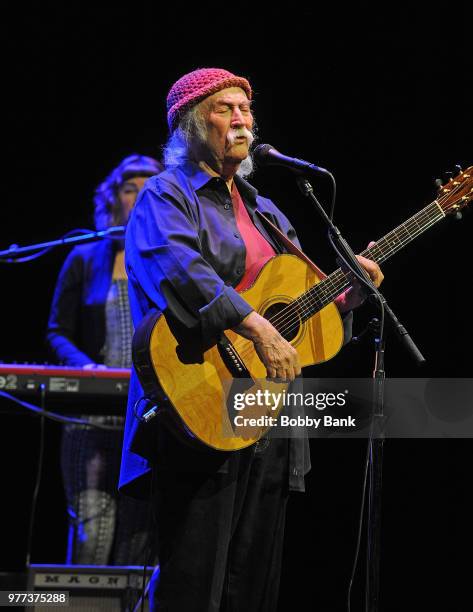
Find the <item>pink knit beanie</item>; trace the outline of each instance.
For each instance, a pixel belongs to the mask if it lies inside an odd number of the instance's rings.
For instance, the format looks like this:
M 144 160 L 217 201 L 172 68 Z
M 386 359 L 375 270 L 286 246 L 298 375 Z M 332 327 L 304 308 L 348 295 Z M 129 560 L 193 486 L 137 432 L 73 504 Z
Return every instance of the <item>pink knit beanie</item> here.
M 253 98 L 250 84 L 245 78 L 237 76 L 223 69 L 213 68 L 204 68 L 198 69 L 183 76 L 172 86 L 167 97 L 167 117 L 169 128 L 171 132 L 176 128 L 180 118 L 190 108 L 205 98 L 223 89 L 231 87 L 239 87 L 243 89 L 249 99 Z

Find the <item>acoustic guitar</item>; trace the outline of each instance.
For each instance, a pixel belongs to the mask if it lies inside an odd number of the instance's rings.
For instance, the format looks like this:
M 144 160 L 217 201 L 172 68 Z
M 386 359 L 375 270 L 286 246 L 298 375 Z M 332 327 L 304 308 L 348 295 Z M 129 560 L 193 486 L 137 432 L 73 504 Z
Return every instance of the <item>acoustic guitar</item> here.
M 241 449 L 251 445 L 268 431 L 267 419 L 262 425 L 236 425 L 231 403 L 233 389 L 236 383 L 238 388 L 244 383 L 245 392 L 255 394 L 256 390 L 280 393 L 289 385 L 266 380 L 266 369 L 257 356 L 252 342 L 227 329 L 218 341 L 209 346 L 202 346 L 202 338 L 197 339 L 183 326 L 168 321 L 161 313 L 151 312 L 137 328 L 133 341 L 133 362 L 147 398 L 158 404 L 157 416 L 189 440 L 219 450 L 228 451 Z M 343 324 L 334 300 L 351 285 L 341 268 L 326 276 L 316 272 L 311 266 L 295 255 L 283 254 L 272 257 L 261 270 L 252 285 L 241 293 L 246 301 L 260 314 L 268 319 L 275 327 L 297 350 L 302 367 L 325 362 L 337 354 L 343 343 Z M 438 198 L 363 252 L 363 256 L 381 264 L 449 214 L 456 214 L 473 199 L 473 166 L 460 173 L 439 189 Z M 264 414 L 247 407 L 237 414 L 246 415 L 248 424 L 250 417 Z M 268 403 L 263 410 L 266 415 L 277 416 L 280 409 Z

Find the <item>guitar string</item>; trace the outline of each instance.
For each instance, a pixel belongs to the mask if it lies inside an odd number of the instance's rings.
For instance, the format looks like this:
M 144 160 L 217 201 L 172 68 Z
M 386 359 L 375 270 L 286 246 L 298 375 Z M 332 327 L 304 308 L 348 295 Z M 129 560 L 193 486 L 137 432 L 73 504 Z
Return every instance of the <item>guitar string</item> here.
M 274 324 L 279 325 L 283 323 L 285 318 L 284 313 L 290 315 L 295 306 L 299 312 L 304 312 L 304 305 L 311 309 L 313 304 L 318 302 L 322 303 L 328 297 L 332 297 L 333 291 L 337 291 L 340 287 L 340 282 L 349 284 L 344 273 L 338 269 L 297 298 L 290 303 L 287 307 L 269 319 Z M 397 239 L 396 248 L 385 246 L 378 244 L 362 252 L 363 256 L 373 254 L 375 260 L 380 261 L 388 249 L 392 253 L 386 253 L 390 256 L 407 244 L 433 224 L 443 217 L 439 216 L 437 218 L 417 229 L 415 233 L 410 232 L 407 239 Z M 386 240 L 381 238 L 380 243 Z M 343 278 L 337 278 L 341 274 Z
M 341 293 L 344 288 L 350 285 L 343 273 L 343 277 L 333 284 L 332 290 L 324 296 L 323 300 L 317 304 L 311 304 L 309 308 L 303 309 L 296 312 L 296 316 L 289 320 L 289 325 L 281 326 L 281 320 L 279 323 L 278 330 L 282 334 L 288 334 L 293 330 L 298 328 L 300 324 L 300 319 L 308 314 L 311 316 L 322 309 L 325 306 L 331 302 L 335 296 L 335 292 Z M 408 241 L 403 241 L 402 246 L 422 233 L 443 217 L 443 215 L 441 215 L 436 218 L 432 219 L 430 223 L 417 230 L 415 234 L 412 235 Z M 291 304 L 291 310 L 295 310 L 293 306 L 295 304 Z M 340 270 L 337 270 L 338 274 L 342 274 Z M 244 351 L 245 356 L 248 355 L 247 351 Z M 273 323 L 273 318 L 268 319 Z
M 334 299 L 335 293 L 350 285 L 344 273 L 339 269 L 297 298 L 273 317 L 267 319 L 276 326 L 281 334 L 286 334 L 299 326 L 301 318 L 308 314 L 315 314 L 314 306 L 320 310 Z M 437 199 L 393 230 L 369 249 L 363 251 L 362 255 L 371 254 L 380 262 L 384 256 L 390 257 L 445 216 L 443 211 L 438 208 L 444 203 L 440 200 L 450 199 L 461 187 L 459 183 L 452 191 Z M 392 237 L 402 230 L 407 233 L 407 239 L 396 237 L 396 244 L 392 243 Z M 410 226 L 417 226 L 413 233 Z M 316 292 L 320 295 L 309 295 Z M 247 350 L 241 354 L 246 356 Z M 238 342 L 234 342 L 235 348 Z M 327 304 L 323 302 L 328 299 Z M 285 324 L 289 322 L 289 327 Z M 426 219 L 430 222 L 425 223 Z
M 285 319 L 281 319 L 281 312 L 268 320 L 273 323 L 273 325 L 275 321 L 278 326 L 292 315 L 294 317 L 289 320 L 289 327 L 283 327 L 277 330 L 283 334 L 291 331 L 300 325 L 300 318 L 311 312 L 315 314 L 317 310 L 313 311 L 314 306 L 321 307 L 330 303 L 334 297 L 334 291 L 340 291 L 350 284 L 340 269 L 310 289 L 308 293 L 318 289 L 323 284 L 330 286 L 330 290 L 325 292 L 319 291 L 322 295 L 322 302 L 317 305 L 313 302 L 309 304 L 308 308 L 299 310 L 295 318 L 291 311 L 295 311 L 295 304 L 298 300 L 303 304 L 299 297 L 283 310 L 287 312 Z M 455 187 L 451 192 L 440 198 L 434 201 L 405 222 L 396 228 L 378 242 L 388 244 L 382 246 L 389 246 L 389 242 L 387 238 L 401 229 L 407 230 L 408 238 L 400 240 L 398 243 L 397 250 L 399 250 L 441 219 L 445 216 L 439 209 L 437 203 L 441 205 L 441 201 L 450 198 L 461 188 L 461 184 Z M 436 216 L 432 217 L 429 223 L 424 225 L 419 225 L 418 221 L 421 221 L 423 216 L 427 218 L 432 211 L 430 209 L 437 211 Z M 395 248 L 390 248 L 392 253 L 387 252 L 387 249 L 382 247 L 378 243 L 378 252 L 381 248 L 381 253 L 378 254 L 390 256 L 396 252 Z M 417 229 L 414 233 L 410 233 L 406 228 L 413 225 L 417 225 Z M 377 245 L 362 253 L 373 253 Z M 341 273 L 343 276 L 332 281 L 332 277 L 338 277 Z M 329 298 L 327 304 L 323 304 L 323 299 Z
M 407 237 L 405 238 L 399 238 L 399 232 L 395 240 L 392 236 L 381 239 L 377 244 L 361 253 L 362 256 L 368 256 L 379 263 L 383 263 L 387 259 L 403 248 L 407 244 L 434 224 L 441 220 L 442 216 L 437 215 L 437 217 L 429 218 L 428 223 L 424 222 L 423 226 L 417 228 L 413 231 L 406 231 Z M 339 281 L 337 277 L 341 274 L 346 275 L 339 269 L 331 274 L 329 278 L 333 277 L 334 285 Z M 323 283 L 326 285 L 330 288 L 330 283 Z M 322 287 L 322 291 L 320 292 L 323 298 L 324 296 Z M 319 288 L 319 283 L 315 287 Z
M 350 284 L 341 270 L 339 269 L 331 275 L 341 274 L 342 278 L 338 281 L 338 285 L 334 283 L 331 291 L 325 293 L 324 298 L 328 298 L 327 303 L 316 303 L 315 301 L 307 305 L 305 309 L 301 309 L 296 312 L 295 316 L 289 311 L 294 309 L 294 305 L 300 298 L 295 299 L 287 308 L 283 309 L 288 313 L 284 320 L 278 321 L 275 326 L 275 320 L 276 316 L 268 319 L 278 330 L 281 335 L 287 334 L 299 327 L 301 319 L 306 315 L 310 316 L 315 314 L 328 304 L 332 302 L 334 297 L 333 292 L 341 291 Z M 241 349 L 240 357 L 245 358 L 253 355 L 253 348 L 245 344 L 245 347 Z M 412 239 L 414 239 L 430 227 L 436 224 L 441 217 L 433 221 L 423 229 L 419 228 L 416 233 L 412 235 Z M 238 338 L 234 342 L 235 349 L 238 350 L 237 346 L 243 341 Z M 319 287 L 325 280 L 312 287 L 309 291 Z M 411 241 L 411 240 L 403 242 L 403 246 Z M 281 322 L 284 322 L 285 325 L 281 327 Z M 315 306 L 319 310 L 314 310 Z M 327 277 L 327 280 L 331 277 Z
M 312 311 L 316 312 L 316 308 L 320 309 L 333 300 L 336 293 L 350 284 L 345 274 L 339 269 L 312 287 L 268 320 L 282 333 L 288 330 L 284 326 L 288 318 L 292 318 L 298 320 Z M 396 249 L 389 245 L 388 240 L 386 246 L 378 245 L 376 250 L 374 246 L 362 253 L 362 255 L 375 255 L 372 258 L 379 261 L 386 251 L 391 251 L 391 253 L 387 252 L 388 256 L 394 254 Z M 424 224 L 421 228 L 417 228 L 416 233 L 408 232 L 408 239 L 397 239 L 396 246 L 398 250 L 428 228 L 428 225 Z M 440 219 L 438 218 L 432 221 L 435 223 Z
M 381 262 L 394 254 L 435 223 L 443 218 L 445 214 L 443 207 L 444 201 L 450 199 L 456 192 L 462 188 L 462 183 L 458 184 L 448 193 L 442 195 L 390 232 L 369 249 L 367 249 L 360 254 L 364 256 L 373 254 L 376 261 Z M 340 282 L 340 280 L 335 278 L 340 272 L 346 278 L 340 269 L 338 269 L 292 302 L 285 308 L 280 311 L 270 320 L 280 324 L 283 321 L 279 318 L 286 313 L 289 316 L 296 305 L 296 301 L 303 305 L 305 296 L 312 300 L 311 291 L 314 290 L 323 295 L 324 288 L 326 287 L 330 290 L 325 294 L 332 295 L 331 280 L 333 276 L 335 282 Z M 399 238 L 398 233 L 403 231 L 407 234 L 407 239 Z M 425 224 L 423 217 L 428 218 L 433 214 L 434 215 L 429 224 Z M 418 226 L 414 234 L 410 227 L 414 225 Z M 419 222 L 424 225 L 419 225 Z
M 396 250 L 396 245 L 398 250 L 414 238 L 412 231 L 407 230 L 404 223 L 403 226 L 398 227 L 383 238 L 370 248 L 362 252 L 362 256 L 370 255 L 374 255 L 374 259 L 379 261 L 387 250 L 391 251 L 388 255 L 394 254 Z M 344 278 L 346 278 L 342 271 L 338 269 L 302 295 L 291 303 L 288 308 L 292 309 L 293 303 L 299 301 L 303 306 L 305 296 L 312 300 L 311 292 L 315 290 L 321 295 L 322 299 L 326 296 L 323 295 L 324 289 L 328 289 L 327 293 L 330 293 L 335 284 L 339 282 L 339 279 L 335 278 L 338 274 L 342 273 Z M 392 234 L 400 231 L 400 227 L 404 229 L 408 235 L 408 239 L 396 238 L 398 244 L 391 246 L 393 239 Z M 284 309 L 271 319 L 272 322 L 281 323 L 281 317 L 284 313 Z M 424 209 L 423 216 L 428 218 L 429 212 Z M 409 223 L 412 225 L 412 219 L 405 223 Z M 415 220 L 414 224 L 420 225 Z M 418 228 L 415 233 L 418 235 Z M 386 239 L 391 236 L 390 240 Z
M 429 224 L 424 223 L 423 227 L 417 228 L 414 233 L 412 230 L 407 232 L 407 239 L 399 237 L 398 234 L 394 244 L 392 236 L 389 240 L 386 236 L 376 244 L 361 253 L 362 256 L 371 256 L 375 261 L 382 262 L 386 255 L 390 257 L 397 251 L 414 239 L 418 235 L 427 229 L 433 223 L 441 219 L 439 218 L 429 220 Z M 325 298 L 324 291 L 325 287 L 329 289 L 325 294 L 330 294 L 332 287 L 338 284 L 339 280 L 338 276 L 342 273 L 344 280 L 346 277 L 340 268 L 312 288 L 306 293 L 310 293 L 313 288 L 318 292 L 323 300 Z
M 314 314 L 333 301 L 337 292 L 341 291 L 351 284 L 340 269 L 333 274 L 340 274 L 343 276 L 336 283 L 331 284 L 331 290 L 323 293 L 302 309 L 298 309 L 295 315 L 291 320 L 290 317 L 291 312 L 282 320 L 275 322 L 273 318 L 268 319 L 278 330 L 282 335 L 288 333 L 294 329 L 294 321 L 298 326 L 301 318 L 302 319 L 308 315 Z M 430 225 L 425 227 L 425 229 L 437 223 L 433 221 Z M 420 231 L 416 234 L 419 235 L 424 232 Z M 292 303 L 296 302 L 299 298 Z M 314 287 L 318 287 L 319 284 Z M 289 322 L 289 328 L 287 325 Z
M 445 200 L 450 198 L 463 186 L 459 183 L 453 190 L 434 201 L 383 237 L 372 247 L 362 252 L 361 255 L 364 256 L 373 254 L 375 259 L 382 262 L 385 254 L 390 257 L 423 232 L 445 216 L 443 209 L 439 210 L 439 205 L 442 206 L 441 199 Z M 289 310 L 294 310 L 294 304 L 298 299 L 302 305 L 305 296 L 314 290 L 322 294 L 325 287 L 330 290 L 326 293 L 330 296 L 331 282 L 331 278 L 343 272 L 338 269 L 291 303 L 269 320 L 281 323 L 281 319 L 278 321 L 285 311 L 289 314 Z M 407 239 L 400 238 L 396 235 L 401 231 L 407 232 Z M 429 218 L 434 212 L 434 217 L 430 220 L 429 224 L 425 224 L 425 220 L 421 217 Z M 409 228 L 414 225 L 418 226 L 414 234 Z M 393 244 L 393 238 L 396 240 L 397 244 Z M 425 225 L 419 226 L 419 222 Z M 386 253 L 389 249 L 391 253 Z M 310 300 L 312 295 L 308 295 Z

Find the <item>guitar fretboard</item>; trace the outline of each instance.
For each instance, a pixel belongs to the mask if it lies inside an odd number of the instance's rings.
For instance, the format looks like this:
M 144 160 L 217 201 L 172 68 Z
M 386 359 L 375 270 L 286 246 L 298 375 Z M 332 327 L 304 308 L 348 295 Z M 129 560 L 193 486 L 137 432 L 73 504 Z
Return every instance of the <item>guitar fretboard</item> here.
M 436 200 L 430 204 L 379 240 L 376 244 L 362 252 L 361 255 L 381 264 L 446 216 L 439 204 Z M 288 307 L 297 318 L 303 321 L 307 320 L 333 301 L 351 285 L 344 272 L 339 268 L 322 281 L 308 290 L 291 303 Z M 288 330 L 288 316 L 274 323 L 281 333 Z

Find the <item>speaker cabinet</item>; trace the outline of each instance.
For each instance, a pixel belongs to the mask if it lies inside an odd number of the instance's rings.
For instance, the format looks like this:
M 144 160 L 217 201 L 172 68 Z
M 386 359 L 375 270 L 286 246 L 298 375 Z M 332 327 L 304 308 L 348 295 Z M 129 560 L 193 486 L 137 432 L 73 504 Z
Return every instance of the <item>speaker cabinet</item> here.
M 28 590 L 38 593 L 44 592 L 69 591 L 69 605 L 66 610 L 75 610 L 83 612 L 132 612 L 141 597 L 143 577 L 143 568 L 138 566 L 55 565 L 45 565 L 33 564 L 29 567 L 28 576 Z M 38 610 L 38 612 L 59 612 L 60 606 L 29 606 L 25 610 Z M 147 584 L 155 568 L 147 566 L 146 573 Z M 149 611 L 149 605 L 146 597 L 145 610 Z

